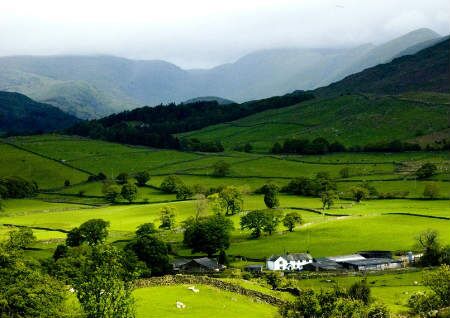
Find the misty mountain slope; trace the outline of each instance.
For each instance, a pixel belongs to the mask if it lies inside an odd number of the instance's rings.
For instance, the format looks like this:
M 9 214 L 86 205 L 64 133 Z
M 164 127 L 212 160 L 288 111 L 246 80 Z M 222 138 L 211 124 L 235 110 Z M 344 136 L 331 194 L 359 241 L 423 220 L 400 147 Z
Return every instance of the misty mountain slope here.
M 450 93 L 450 38 L 431 47 L 427 48 L 412 55 L 408 55 L 394 59 L 391 63 L 381 64 L 358 73 L 349 76 L 343 80 L 332 84 L 326 87 L 319 89 L 315 92 L 320 95 L 335 95 L 347 92 L 353 93 L 358 92 L 385 94 L 397 94 L 410 91 L 425 91 Z
M 437 132 L 448 131 L 450 108 L 450 41 L 448 39 L 414 54 L 398 58 L 389 63 L 377 65 L 323 88 L 312 91 L 322 98 L 289 107 L 261 112 L 235 121 L 207 127 L 199 130 L 181 134 L 180 137 L 195 138 L 205 142 L 223 140 L 226 146 L 230 148 L 250 142 L 259 150 L 267 151 L 274 142 L 294 137 L 301 138 L 309 138 L 324 137 L 331 141 L 339 140 L 349 146 L 362 145 L 375 142 L 388 142 L 395 139 L 412 140 L 418 135 L 432 135 Z M 401 94 L 387 97 L 386 94 Z
M 158 60 L 132 60 L 110 56 L 16 56 L 0 58 L 0 90 L 21 92 L 37 100 L 48 102 L 82 118 L 95 118 L 111 113 L 144 105 L 156 105 L 161 103 L 180 102 L 200 96 L 219 96 L 239 102 L 285 94 L 298 89 L 311 89 L 323 86 L 370 66 L 390 61 L 409 47 L 438 38 L 437 34 L 430 30 L 420 29 L 378 46 L 368 44 L 346 49 L 310 49 L 302 48 L 270 49 L 251 53 L 231 63 L 204 70 L 184 70 L 173 64 Z
M 80 121 L 79 119 L 63 112 L 59 109 L 51 105 L 36 102 L 24 95 L 18 93 L 4 92 L 0 91 L 0 133 L 17 133 L 22 134 L 26 133 L 47 132 L 64 129 L 69 127 Z
M 408 33 L 400 37 L 375 47 L 357 61 L 350 67 L 346 69 L 336 78 L 333 81 L 342 79 L 346 76 L 376 65 L 389 62 L 393 59 L 397 57 L 406 50 L 419 44 L 424 45 L 428 41 L 429 46 L 435 44 L 433 41 L 439 39 L 440 35 L 429 29 L 423 28 Z M 424 46 L 415 52 L 406 52 L 406 54 L 416 53 L 417 51 L 428 46 Z

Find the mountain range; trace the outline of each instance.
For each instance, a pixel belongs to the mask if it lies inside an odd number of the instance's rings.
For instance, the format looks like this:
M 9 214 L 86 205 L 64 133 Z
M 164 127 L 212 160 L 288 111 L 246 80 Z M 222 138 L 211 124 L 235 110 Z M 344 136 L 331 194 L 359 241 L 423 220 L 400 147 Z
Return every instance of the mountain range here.
M 71 114 L 83 119 L 96 118 L 112 113 L 144 105 L 154 105 L 171 102 L 181 102 L 200 96 L 218 96 L 238 102 L 278 95 L 282 95 L 295 90 L 308 90 L 323 86 L 342 79 L 349 75 L 406 54 L 412 54 L 441 40 L 441 36 L 429 29 L 419 29 L 385 43 L 379 45 L 367 44 L 352 48 L 334 49 L 291 48 L 263 50 L 251 53 L 233 63 L 225 64 L 209 69 L 198 69 L 186 70 L 168 62 L 157 60 L 133 60 L 110 56 L 13 56 L 0 58 L 0 90 L 20 92 L 38 101 L 51 104 Z

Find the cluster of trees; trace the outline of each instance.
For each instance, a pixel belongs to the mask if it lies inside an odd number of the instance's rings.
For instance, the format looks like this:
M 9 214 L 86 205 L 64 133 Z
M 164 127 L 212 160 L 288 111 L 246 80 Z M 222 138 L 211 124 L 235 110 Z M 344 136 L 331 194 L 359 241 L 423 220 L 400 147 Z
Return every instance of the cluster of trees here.
M 133 201 L 137 198 L 138 191 L 138 187 L 144 187 L 151 178 L 150 174 L 146 171 L 142 171 L 134 174 L 137 186 L 129 181 L 131 181 L 130 177 L 127 173 L 123 172 L 118 175 L 117 176 L 114 181 L 106 179 L 106 177 L 98 180 L 103 180 L 102 192 L 108 202 L 114 203 L 120 198 L 124 199 L 131 203 Z
M 252 152 L 253 148 L 252 144 L 248 142 L 243 145 L 238 145 L 233 148 L 236 151 L 249 153 Z
M 181 139 L 181 148 L 184 150 L 192 151 L 207 152 L 223 152 L 224 148 L 221 142 L 219 141 L 215 141 L 209 142 L 201 141 L 196 138 L 188 138 L 184 139 Z
M 450 245 L 444 246 L 441 243 L 439 239 L 439 233 L 434 230 L 427 230 L 420 234 L 417 239 L 417 243 L 418 249 L 422 251 L 422 256 L 420 259 L 420 264 L 423 266 L 437 266 L 443 264 L 450 265 Z
M 171 271 L 169 260 L 170 246 L 158 238 L 158 232 L 153 223 L 145 223 L 138 227 L 133 238 L 129 241 L 123 249 L 119 249 L 105 242 L 108 236 L 109 223 L 101 219 L 92 219 L 71 230 L 68 234 L 65 244 L 58 245 L 52 259 L 46 262 L 49 273 L 63 282 L 72 286 L 86 317 L 98 318 L 107 317 L 118 317 L 129 318 L 134 317 L 133 299 L 131 293 L 133 288 L 132 283 L 136 278 L 163 275 Z M 173 227 L 174 212 L 164 208 L 161 213 L 162 227 Z M 169 225 L 166 217 L 170 219 Z
M 242 211 L 243 205 L 242 193 L 239 188 L 232 186 L 221 186 L 217 188 L 206 188 L 201 185 L 188 186 L 177 176 L 168 176 L 161 182 L 160 188 L 164 193 L 176 194 L 176 198 L 179 200 L 184 200 L 201 196 L 204 198 L 209 197 L 209 201 L 213 201 L 215 211 L 219 213 L 223 212 L 226 216 L 236 214 Z
M 183 223 L 184 231 L 183 243 L 192 250 L 192 253 L 196 253 L 201 252 L 205 253 L 209 256 L 211 256 L 218 252 L 223 255 L 225 254 L 225 250 L 229 248 L 231 240 L 231 231 L 234 229 L 233 222 L 228 218 L 220 213 L 215 215 L 195 218 L 189 218 Z
M 344 152 L 347 150 L 344 145 L 337 141 L 331 143 L 324 138 L 319 137 L 311 141 L 308 139 L 286 139 L 281 145 L 278 141 L 272 146 L 271 152 L 275 154 L 287 153 L 292 154 L 323 154 L 335 152 Z
M 170 194 L 176 194 L 176 198 L 179 200 L 185 200 L 193 197 L 196 191 L 195 187 L 191 187 L 187 185 L 177 176 L 171 175 L 163 179 L 160 186 L 161 191 Z M 197 189 L 201 191 L 203 189 Z
M 413 315 L 421 317 L 448 317 L 448 310 L 450 306 L 450 265 L 441 265 L 438 270 L 425 273 L 423 282 L 425 286 L 427 286 L 429 290 L 425 292 L 416 292 L 409 298 L 408 304 Z M 438 315 L 439 311 L 444 310 L 446 307 L 447 314 Z
M 30 181 L 23 179 L 19 177 L 2 177 L 0 180 L 0 198 L 6 199 L 13 198 L 23 198 L 32 197 L 36 195 L 38 191 L 38 186 L 35 181 Z
M 182 145 L 178 139 L 171 135 L 178 133 L 200 129 L 207 126 L 234 120 L 268 109 L 286 107 L 315 97 L 310 93 L 298 91 L 291 94 L 238 104 L 228 105 L 221 105 L 214 101 L 202 101 L 186 104 L 178 104 L 161 105 L 154 107 L 144 107 L 111 115 L 102 119 L 81 122 L 68 129 L 66 133 L 84 136 L 96 139 L 100 139 L 131 144 L 136 144 L 162 148 L 180 149 Z
M 5 241 L 0 243 L 0 316 L 5 317 L 41 317 L 45 318 L 69 316 L 76 316 L 67 305 L 66 300 L 68 296 L 67 290 L 63 284 L 53 277 L 46 273 L 45 268 L 38 262 L 28 257 L 23 251 L 24 248 L 32 243 L 35 238 L 31 230 L 26 228 L 19 228 L 9 232 L 9 238 Z
M 326 172 L 320 172 L 316 174 L 315 178 L 312 179 L 304 177 L 296 178 L 290 181 L 289 184 L 282 188 L 281 191 L 283 192 L 306 196 L 320 196 L 322 192 L 327 191 L 336 191 L 337 187 L 336 183 L 332 180 L 330 175 Z
M 353 284 L 347 289 L 341 288 L 336 285 L 333 289 L 316 291 L 309 289 L 303 290 L 300 296 L 294 302 L 284 305 L 280 310 L 282 317 L 291 318 L 348 318 L 355 317 L 378 318 L 386 318 L 390 317 L 390 313 L 388 309 L 385 305 L 373 302 L 370 289 L 366 281 L 362 280 Z
M 135 317 L 132 293 L 132 281 L 142 274 L 144 266 L 135 255 L 125 250 L 119 249 L 105 242 L 108 236 L 109 223 L 101 219 L 92 219 L 71 230 L 68 234 L 65 244 L 58 245 L 52 259 L 48 260 L 45 264 L 49 273 L 60 281 L 72 287 L 81 306 L 84 316 L 92 318 L 97 317 L 119 317 L 130 318 Z
M 319 137 L 312 140 L 306 139 L 287 139 L 282 143 L 276 142 L 271 149 L 271 152 L 275 154 L 280 154 L 284 153 L 289 154 L 321 154 L 343 152 L 394 152 L 417 151 L 423 150 L 422 149 L 419 144 L 399 141 L 401 140 L 396 140 L 389 142 L 380 142 L 368 144 L 364 146 L 357 146 L 347 147 L 338 141 L 330 142 L 327 139 Z
M 435 164 L 431 163 L 423 163 L 425 164 L 421 165 L 415 173 L 418 179 L 426 179 L 431 177 L 436 174 L 437 170 L 437 166 Z
M 301 216 L 296 212 L 290 212 L 283 216 L 283 211 L 271 209 L 265 210 L 257 210 L 248 212 L 247 214 L 241 217 L 240 222 L 241 229 L 246 229 L 251 230 L 251 238 L 258 238 L 264 233 L 268 235 L 272 235 L 277 229 L 281 222 L 290 232 L 293 232 L 296 226 L 303 223 Z

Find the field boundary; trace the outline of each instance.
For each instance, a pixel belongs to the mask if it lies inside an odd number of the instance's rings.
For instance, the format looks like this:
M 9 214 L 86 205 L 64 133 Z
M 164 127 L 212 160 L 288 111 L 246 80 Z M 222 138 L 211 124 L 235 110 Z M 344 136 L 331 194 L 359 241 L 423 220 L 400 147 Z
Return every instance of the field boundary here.
M 0 224 L 0 226 L 10 227 L 23 228 L 28 228 L 38 230 L 52 231 L 54 232 L 69 233 L 69 231 L 67 230 L 61 229 L 57 229 L 44 227 L 34 226 L 20 225 L 4 223 L 2 224 Z
M 145 279 L 140 279 L 135 282 L 135 287 L 138 288 L 166 286 L 188 284 L 198 284 L 211 286 L 222 290 L 235 293 L 252 298 L 253 299 L 264 302 L 271 305 L 279 307 L 286 304 L 287 302 L 276 297 L 257 291 L 245 288 L 241 286 L 206 276 L 183 275 L 177 274 L 179 275 L 168 275 L 160 277 L 153 277 Z
M 339 217 L 350 216 L 349 214 L 335 214 L 324 212 L 317 210 L 308 208 L 296 207 L 283 207 L 283 209 L 299 210 L 304 211 L 311 212 L 317 214 L 329 216 Z
M 402 215 L 419 217 L 428 218 L 439 219 L 446 220 L 450 220 L 450 217 L 439 216 L 429 215 L 420 214 L 404 212 L 386 212 L 388 213 L 383 213 L 383 215 Z
M 73 166 L 67 163 L 62 161 L 34 151 L 23 147 L 13 143 L 5 141 L 6 140 L 0 140 L 2 143 L 10 146 L 23 151 L 27 152 L 45 159 L 53 161 L 65 166 L 81 172 L 85 173 L 89 175 L 94 175 L 93 173 L 84 169 Z

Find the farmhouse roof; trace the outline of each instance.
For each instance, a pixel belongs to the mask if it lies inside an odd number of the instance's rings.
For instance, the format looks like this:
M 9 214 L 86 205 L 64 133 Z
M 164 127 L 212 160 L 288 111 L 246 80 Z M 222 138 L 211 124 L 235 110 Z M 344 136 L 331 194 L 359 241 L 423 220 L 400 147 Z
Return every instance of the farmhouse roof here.
M 175 267 L 178 267 L 183 265 L 189 262 L 190 260 L 182 258 L 178 258 L 180 259 L 176 259 L 172 261 L 172 265 Z
M 325 258 L 318 258 L 313 260 L 315 261 L 311 264 L 309 264 L 315 268 L 317 268 L 325 270 L 336 270 L 344 268 L 342 266 L 342 265 L 332 260 Z
M 219 267 L 219 265 L 217 259 L 211 259 L 207 257 L 205 257 L 201 258 L 193 259 L 192 261 L 204 267 L 211 269 L 218 269 Z
M 343 255 L 339 256 L 325 257 L 328 259 L 337 262 L 347 262 L 360 260 L 364 260 L 367 259 L 359 254 L 352 254 L 350 255 Z
M 281 257 L 286 260 L 289 261 L 307 261 L 312 260 L 312 256 L 306 253 L 291 253 L 293 254 L 274 255 L 273 255 L 267 260 L 270 261 L 275 261 L 279 258 Z

